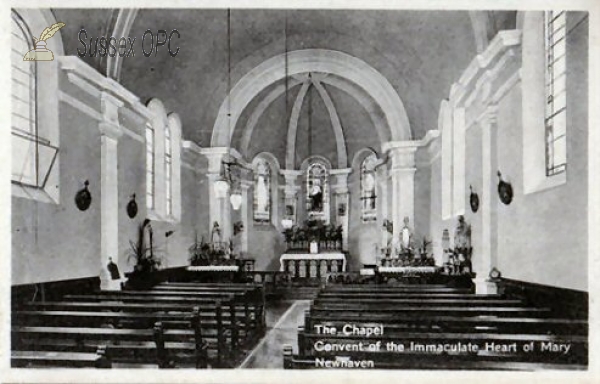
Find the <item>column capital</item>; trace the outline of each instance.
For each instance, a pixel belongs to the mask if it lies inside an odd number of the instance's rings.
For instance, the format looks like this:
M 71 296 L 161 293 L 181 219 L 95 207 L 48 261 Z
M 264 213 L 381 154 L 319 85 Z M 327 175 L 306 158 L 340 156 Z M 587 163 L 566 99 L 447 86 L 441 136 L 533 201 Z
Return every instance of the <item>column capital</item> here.
M 213 173 L 220 174 L 221 172 L 222 161 L 228 156 L 229 152 L 229 147 L 209 147 L 207 148 L 201 148 L 199 153 L 206 157 L 208 161 L 208 168 L 207 172 L 210 174 Z
M 295 178 L 301 176 L 303 172 L 300 170 L 281 169 L 279 172 L 282 175 L 287 178 Z
M 122 101 L 108 93 L 104 91 L 101 94 L 101 110 L 104 121 L 112 123 L 118 125 L 118 109 L 124 105 L 123 101 Z
M 415 167 L 415 155 L 417 147 L 412 146 L 408 147 L 404 147 L 393 147 L 388 150 L 389 155 L 392 161 L 391 166 L 391 171 L 393 172 L 400 169 L 411 169 Z
M 240 182 L 241 189 L 246 191 L 251 188 L 253 183 L 252 182 L 251 180 L 242 179 Z
M 118 140 L 123 134 L 123 129 L 117 124 L 110 122 L 109 122 L 104 121 L 99 123 L 99 129 L 100 131 L 102 136 L 105 136 L 115 140 Z

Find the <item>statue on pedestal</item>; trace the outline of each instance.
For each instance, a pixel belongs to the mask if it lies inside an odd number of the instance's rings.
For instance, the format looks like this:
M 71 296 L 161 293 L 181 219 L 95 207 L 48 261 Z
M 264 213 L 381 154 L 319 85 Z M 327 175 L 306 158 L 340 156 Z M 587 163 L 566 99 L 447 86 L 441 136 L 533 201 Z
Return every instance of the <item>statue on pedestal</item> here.
M 214 221 L 213 226 L 211 233 L 211 241 L 213 248 L 218 247 L 220 247 L 222 242 L 222 233 L 218 222 Z
M 454 248 L 452 258 L 453 263 L 458 270 L 457 273 L 471 273 L 472 269 L 471 256 L 472 256 L 471 237 L 471 227 L 465 220 L 463 215 L 458 216 L 458 221 L 454 236 Z
M 399 234 L 401 240 L 401 244 L 403 249 L 411 249 L 413 237 L 413 235 L 412 231 L 409 226 L 409 219 L 408 217 L 404 217 L 404 225 Z

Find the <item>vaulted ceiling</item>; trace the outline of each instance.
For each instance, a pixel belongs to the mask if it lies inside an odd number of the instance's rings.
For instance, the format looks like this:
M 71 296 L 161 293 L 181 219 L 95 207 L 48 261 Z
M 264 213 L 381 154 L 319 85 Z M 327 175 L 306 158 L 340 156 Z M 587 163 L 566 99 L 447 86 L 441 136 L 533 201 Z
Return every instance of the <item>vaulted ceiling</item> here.
M 276 55 L 302 49 L 324 49 L 344 52 L 365 62 L 384 76 L 403 102 L 414 139 L 422 138 L 428 130 L 437 128 L 438 108 L 442 99 L 447 97 L 451 86 L 475 56 L 500 29 L 515 28 L 515 12 L 420 11 L 293 10 L 231 10 L 228 29 L 228 10 L 183 9 L 140 9 L 126 37 L 137 38 L 135 57 L 123 58 L 119 81 L 143 101 L 156 96 L 162 100 L 168 110 L 177 112 L 181 116 L 184 137 L 205 146 L 210 145 L 212 131 L 219 109 L 231 87 L 250 70 Z M 301 87 L 297 84 L 272 102 L 260 117 L 249 142 L 247 157 L 263 150 L 272 151 L 283 164 L 285 156 L 286 135 L 292 106 Z M 374 133 L 373 123 L 362 105 L 346 92 L 325 83 L 325 88 L 337 112 L 347 144 L 349 159 L 360 147 L 369 146 L 376 148 L 381 144 Z M 66 54 L 76 55 L 81 44 L 78 39 L 79 30 L 85 28 L 89 37 L 111 36 L 118 14 L 117 10 L 84 10 L 54 9 L 57 20 L 66 22 L 63 37 Z M 307 99 L 298 118 L 298 154 L 333 151 L 327 144 L 333 136 L 330 115 L 321 98 L 317 96 Z M 141 51 L 142 36 L 147 29 L 178 30 L 181 37 L 171 43 L 181 48 L 176 57 L 171 57 L 165 47 L 160 47 L 156 56 L 145 57 Z M 263 91 L 247 107 L 234 130 L 233 145 L 240 147 L 243 141 L 243 130 L 252 112 L 272 88 Z M 85 57 L 85 61 L 106 74 L 106 59 Z M 313 143 L 311 148 L 299 148 L 307 143 Z M 270 86 L 281 86 L 281 81 Z M 309 126 L 312 139 L 308 139 Z

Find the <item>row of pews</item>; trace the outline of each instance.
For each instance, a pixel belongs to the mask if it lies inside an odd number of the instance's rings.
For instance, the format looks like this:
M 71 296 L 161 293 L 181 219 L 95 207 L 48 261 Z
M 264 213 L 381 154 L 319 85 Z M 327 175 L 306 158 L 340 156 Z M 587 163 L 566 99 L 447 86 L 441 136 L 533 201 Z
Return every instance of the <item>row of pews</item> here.
M 86 294 L 69 294 L 56 301 L 28 302 L 16 304 L 12 309 L 11 344 L 11 366 L 16 367 L 93 367 L 100 368 L 121 367 L 198 368 L 221 367 L 233 367 L 265 332 L 265 301 L 262 286 L 254 284 L 216 283 L 190 283 L 162 283 L 148 290 L 140 291 L 102 291 Z
M 285 369 L 354 368 L 399 369 L 468 369 L 487 370 L 586 369 L 588 361 L 588 319 L 567 317 L 553 309 L 534 305 L 525 300 L 498 295 L 475 295 L 467 288 L 453 288 L 443 285 L 329 285 L 322 289 L 305 314 L 304 326 L 299 328 L 297 354 L 289 344 L 283 347 Z

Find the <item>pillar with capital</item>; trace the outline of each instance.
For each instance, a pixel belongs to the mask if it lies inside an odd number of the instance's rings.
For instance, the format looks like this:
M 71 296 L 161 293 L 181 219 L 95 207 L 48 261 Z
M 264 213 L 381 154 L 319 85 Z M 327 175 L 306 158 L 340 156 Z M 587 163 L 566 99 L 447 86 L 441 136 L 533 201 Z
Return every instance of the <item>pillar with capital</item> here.
M 104 92 L 101 97 L 101 103 L 103 120 L 98 124 L 101 135 L 101 234 L 100 281 L 102 290 L 120 290 L 120 280 L 111 280 L 107 267 L 110 257 L 115 264 L 119 265 L 118 226 L 119 207 L 118 194 L 118 154 L 117 149 L 118 141 L 123 132 L 118 119 L 118 109 L 122 106 L 123 102 Z
M 391 219 L 393 222 L 393 235 L 398 236 L 405 216 L 409 218 L 411 224 L 414 225 L 414 178 L 416 169 L 415 164 L 415 154 L 417 147 L 413 142 L 388 142 L 383 145 L 384 151 L 388 152 L 391 162 L 391 166 L 389 171 L 392 188 L 391 205 L 392 206 Z
M 251 214 L 251 208 L 253 205 L 252 197 L 249 192 L 253 182 L 244 177 L 241 181 L 242 205 L 241 220 L 243 225 L 243 229 L 241 235 L 241 251 L 244 256 L 248 253 L 248 231 Z
M 225 147 L 212 147 L 210 148 L 202 148 L 201 153 L 208 159 L 207 177 L 209 184 L 209 216 L 210 218 L 208 231 L 212 228 L 214 222 L 218 222 L 222 235 L 223 241 L 228 241 L 231 237 L 232 233 L 231 222 L 231 216 L 229 199 L 230 193 L 230 188 L 228 187 L 222 190 L 218 190 L 214 185 L 223 180 L 223 162 L 227 160 L 229 152 L 229 148 Z
M 302 171 L 296 170 L 283 169 L 279 171 L 285 177 L 285 184 L 283 189 L 284 195 L 285 206 L 284 207 L 284 214 L 282 217 L 292 220 L 294 224 L 296 224 L 298 215 L 297 208 L 297 197 L 300 190 L 300 183 L 299 179 L 302 175 Z M 287 211 L 290 206 L 294 213 L 290 216 Z
M 352 169 L 348 168 L 346 169 L 337 169 L 331 170 L 331 175 L 335 177 L 335 183 L 332 189 L 335 196 L 336 208 L 336 226 L 342 226 L 342 247 L 343 251 L 348 251 L 349 211 L 349 200 L 348 177 Z M 340 214 L 340 208 L 343 208 L 343 215 Z
M 476 294 L 492 294 L 497 293 L 497 284 L 489 279 L 489 272 L 497 265 L 497 249 L 496 245 L 497 237 L 497 202 L 495 194 L 496 188 L 496 183 L 495 172 L 497 169 L 497 149 L 496 145 L 497 125 L 497 106 L 489 106 L 478 120 L 478 124 L 481 130 L 481 134 L 482 156 L 481 160 L 482 168 L 482 185 L 481 212 L 482 218 L 481 243 L 481 250 L 475 254 L 472 261 L 475 274 L 476 272 L 475 284 Z

